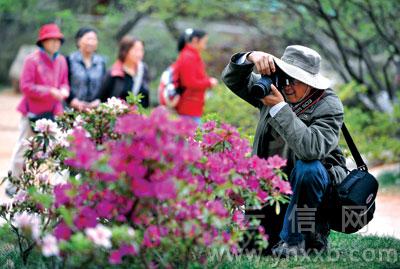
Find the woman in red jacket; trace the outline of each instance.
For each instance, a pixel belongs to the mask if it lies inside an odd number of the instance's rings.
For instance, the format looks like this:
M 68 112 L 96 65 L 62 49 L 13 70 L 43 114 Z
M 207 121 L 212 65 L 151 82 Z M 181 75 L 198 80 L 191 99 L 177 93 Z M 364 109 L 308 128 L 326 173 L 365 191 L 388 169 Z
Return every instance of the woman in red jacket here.
M 203 30 L 190 29 L 186 29 L 178 41 L 178 51 L 180 52 L 176 63 L 176 67 L 178 71 L 180 86 L 184 89 L 176 109 L 179 115 L 190 117 L 199 124 L 203 111 L 205 100 L 205 94 L 206 90 L 217 85 L 218 81 L 216 78 L 210 77 L 206 74 L 205 65 L 201 57 L 200 53 L 206 49 L 208 39 L 208 35 Z

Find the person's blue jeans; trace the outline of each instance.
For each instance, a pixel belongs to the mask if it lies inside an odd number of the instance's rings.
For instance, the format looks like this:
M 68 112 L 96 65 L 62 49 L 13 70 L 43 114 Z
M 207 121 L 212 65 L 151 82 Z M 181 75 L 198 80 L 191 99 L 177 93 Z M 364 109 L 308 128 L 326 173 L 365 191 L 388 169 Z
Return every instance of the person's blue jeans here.
M 315 231 L 316 225 L 315 220 L 317 216 L 319 208 L 328 191 L 330 179 L 327 171 L 320 161 L 304 161 L 298 160 L 289 178 L 293 193 L 290 200 L 284 219 L 283 227 L 280 233 L 280 238 L 290 244 L 297 244 L 304 240 L 303 234 L 307 232 L 312 232 L 313 227 Z M 313 212 L 314 214 L 314 221 L 313 218 Z

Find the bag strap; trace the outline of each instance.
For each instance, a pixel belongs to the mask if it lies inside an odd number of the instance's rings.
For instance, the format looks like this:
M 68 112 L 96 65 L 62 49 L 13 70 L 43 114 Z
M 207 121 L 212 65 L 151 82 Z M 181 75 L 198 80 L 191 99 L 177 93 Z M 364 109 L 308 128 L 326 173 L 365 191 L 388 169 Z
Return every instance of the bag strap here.
M 356 163 L 358 169 L 361 170 L 368 171 L 367 165 L 366 165 L 361 156 L 349 132 L 344 122 L 341 129 L 344 136 L 345 140 L 352 155 Z
M 366 165 L 361 156 L 348 130 L 344 122 L 341 129 L 344 136 L 345 140 L 354 159 L 356 163 L 357 167 L 357 169 L 361 170 L 368 171 L 367 165 Z M 292 108 L 293 112 L 298 116 L 303 113 L 309 108 L 316 103 L 322 98 L 326 96 L 326 94 L 324 90 L 317 90 L 307 98 Z

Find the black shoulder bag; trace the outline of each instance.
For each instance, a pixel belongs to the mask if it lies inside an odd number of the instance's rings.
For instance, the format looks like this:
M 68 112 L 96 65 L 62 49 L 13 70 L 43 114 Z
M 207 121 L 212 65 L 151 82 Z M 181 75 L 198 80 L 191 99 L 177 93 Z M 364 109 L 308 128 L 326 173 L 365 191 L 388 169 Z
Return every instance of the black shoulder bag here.
M 333 187 L 332 192 L 332 196 L 334 203 L 334 207 L 330 213 L 330 228 L 336 231 L 346 233 L 352 233 L 356 232 L 365 226 L 372 220 L 375 209 L 375 200 L 378 189 L 378 181 L 368 171 L 368 169 L 361 156 L 345 124 L 343 122 L 342 131 L 344 137 L 357 166 L 357 168 L 351 171 L 341 183 Z

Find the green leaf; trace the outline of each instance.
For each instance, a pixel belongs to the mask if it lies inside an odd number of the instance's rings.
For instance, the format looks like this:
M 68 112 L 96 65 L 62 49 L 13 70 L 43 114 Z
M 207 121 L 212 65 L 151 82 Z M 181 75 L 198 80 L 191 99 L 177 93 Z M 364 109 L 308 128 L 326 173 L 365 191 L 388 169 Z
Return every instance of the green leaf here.
M 83 254 L 88 252 L 90 251 L 92 247 L 92 243 L 81 233 L 77 233 L 77 234 L 72 235 L 71 240 L 71 246 L 70 244 L 71 250 L 72 250 L 77 253 Z
M 50 208 L 53 203 L 54 198 L 52 194 L 46 193 L 39 193 L 37 190 L 34 186 L 32 186 L 28 188 L 28 192 L 31 197 L 32 201 L 33 201 L 42 205 L 46 208 Z
M 58 210 L 66 224 L 71 227 L 73 227 L 73 212 L 65 207 L 66 206 L 62 206 L 58 208 Z

